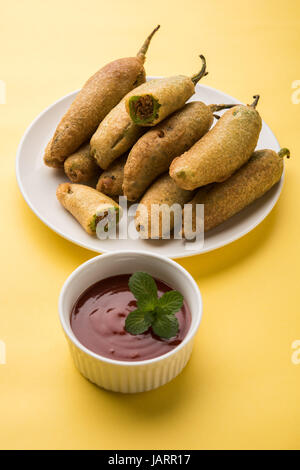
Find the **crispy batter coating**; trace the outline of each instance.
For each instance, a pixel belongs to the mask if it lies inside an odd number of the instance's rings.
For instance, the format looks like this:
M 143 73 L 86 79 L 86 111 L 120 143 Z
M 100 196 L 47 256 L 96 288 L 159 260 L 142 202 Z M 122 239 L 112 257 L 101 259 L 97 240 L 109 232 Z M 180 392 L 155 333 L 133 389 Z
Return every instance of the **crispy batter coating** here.
M 90 141 L 91 153 L 100 167 L 104 170 L 108 168 L 111 163 L 131 148 L 143 133 L 143 128 L 134 124 L 126 112 L 124 99 L 114 108 L 113 108 L 100 124 L 97 130 Z
M 149 46 L 152 37 L 159 28 L 159 25 L 148 37 L 139 51 L 136 57 L 123 58 L 114 61 L 106 65 L 93 75 L 85 84 L 74 100 L 66 113 L 61 120 L 57 127 L 50 145 L 44 158 L 45 163 L 49 166 L 55 167 L 59 167 L 64 160 L 75 151 L 86 141 L 91 137 L 104 117 L 111 111 L 129 91 L 138 86 L 145 81 L 145 71 L 143 66 L 145 59 L 145 55 Z
M 44 161 L 46 165 L 50 167 L 60 169 L 58 168 L 63 168 L 64 164 L 61 160 L 54 158 L 51 154 L 51 152 L 52 138 L 48 143 L 45 149 L 44 154 Z
M 190 78 L 182 75 L 159 79 L 152 80 L 138 87 L 132 92 L 125 97 L 126 109 L 132 120 L 136 124 L 142 126 L 154 126 L 171 114 L 184 106 L 185 102 L 195 93 L 195 86 L 201 78 L 207 75 L 206 68 L 206 60 L 204 56 L 200 55 L 202 66 L 201 70 L 195 75 Z
M 145 76 L 143 64 L 138 57 L 120 59 L 106 65 L 90 78 L 83 87 L 60 122 L 55 132 L 50 149 L 50 154 L 51 158 L 62 162 L 70 155 L 77 150 L 80 145 L 91 137 L 99 124 L 112 108 L 117 105 L 122 98 L 139 83 L 143 83 Z M 49 165 L 49 156 L 46 157 L 44 162 Z
M 259 136 L 262 124 L 261 118 L 256 110 L 252 106 L 237 105 L 224 113 L 215 126 L 187 151 L 182 155 L 174 159 L 170 167 L 170 175 L 180 187 L 191 190 L 213 182 L 220 182 L 225 180 L 247 161 L 255 149 Z
M 186 102 L 195 92 L 195 86 L 191 78 L 181 75 L 159 79 L 155 79 L 147 82 L 141 85 L 125 97 L 126 109 L 132 120 L 135 124 L 143 126 L 154 126 L 164 119 L 172 113 L 183 107 Z
M 112 163 L 107 170 L 102 173 L 98 181 L 96 189 L 101 192 L 109 196 L 115 197 L 116 196 L 123 195 L 122 184 L 123 186 L 124 169 L 127 158 L 127 153 Z
M 157 179 L 149 189 L 145 193 L 140 202 L 136 212 L 135 219 L 136 229 L 141 232 L 141 236 L 144 238 L 162 238 L 169 235 L 168 227 L 163 227 L 163 219 L 166 214 L 165 208 L 167 209 L 175 204 L 182 206 L 191 199 L 193 192 L 181 189 L 174 182 L 167 173 Z M 174 215 L 171 211 L 170 218 L 170 230 L 174 229 Z M 153 216 L 155 221 L 157 221 L 157 225 L 153 222 Z
M 210 108 L 201 102 L 193 102 L 186 105 L 181 109 L 147 132 L 140 138 L 130 151 L 124 170 L 124 180 L 123 187 L 124 195 L 131 201 L 137 200 L 154 180 L 158 176 L 167 171 L 173 159 L 187 150 L 207 132 L 213 123 L 213 114 Z
M 196 204 L 204 204 L 204 228 L 205 232 L 219 225 L 265 194 L 269 190 L 280 180 L 283 170 L 283 158 L 272 150 L 260 150 L 253 153 L 249 161 L 228 179 L 222 183 L 214 184 L 209 191 L 205 191 L 201 188 L 190 202 L 193 206 L 192 217 L 192 231 L 196 233 Z M 191 235 L 185 226 L 185 234 L 189 239 Z
M 163 108 L 155 101 L 153 108 L 154 111 L 159 108 L 160 112 L 158 118 L 148 125 L 153 125 L 166 117 L 170 114 L 183 106 L 188 98 L 194 93 L 195 85 L 200 78 L 205 75 L 206 65 L 205 59 L 201 55 L 201 59 L 203 63 L 201 71 L 197 76 L 190 78 L 183 76 L 169 77 L 171 78 L 152 80 L 138 87 L 127 94 L 123 99 L 106 117 L 100 124 L 90 142 L 92 154 L 101 168 L 106 169 L 113 161 L 131 148 L 142 134 L 144 132 L 140 122 L 134 123 L 126 110 L 126 104 L 131 97 L 136 98 L 136 93 L 143 93 L 146 95 L 153 91 L 158 90 L 164 104 Z M 145 105 L 149 108 L 149 99 L 141 99 Z
M 67 177 L 74 183 L 87 183 L 99 175 L 100 171 L 99 167 L 96 163 L 94 159 L 90 154 L 90 146 L 88 142 L 82 146 L 73 154 L 66 159 L 64 163 L 64 170 Z
M 74 216 L 88 234 L 93 235 L 96 233 L 96 226 L 99 221 L 102 218 L 110 212 L 115 211 L 120 215 L 121 209 L 119 205 L 109 197 L 90 187 L 79 184 L 63 183 L 58 186 L 56 194 L 59 201 L 63 206 L 66 209 Z M 98 217 L 99 212 L 103 213 L 102 217 Z

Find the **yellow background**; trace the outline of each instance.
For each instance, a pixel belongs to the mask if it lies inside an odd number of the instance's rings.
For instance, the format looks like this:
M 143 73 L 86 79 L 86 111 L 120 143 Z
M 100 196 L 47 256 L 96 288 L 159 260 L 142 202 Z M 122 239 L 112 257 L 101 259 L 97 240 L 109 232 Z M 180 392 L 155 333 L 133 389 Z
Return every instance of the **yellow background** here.
M 0 79 L 7 83 L 7 105 L 0 105 L 0 189 L 1 242 L 0 293 L 1 297 L 0 340 L 6 341 L 7 365 L 0 365 L 0 448 L 131 449 L 300 448 L 300 366 L 292 363 L 292 341 L 300 339 L 299 292 L 300 231 L 299 214 L 300 182 L 299 127 L 300 105 L 292 104 L 292 83 L 300 77 L 300 5 L 298 0 L 209 0 L 169 0 L 95 0 L 1 1 L 0 28 Z M 17 187 L 14 167 L 16 150 L 22 134 L 36 115 L 58 98 L 80 87 L 91 74 L 112 59 L 135 54 L 145 36 L 159 22 L 162 26 L 148 51 L 147 69 L 149 75 L 192 74 L 197 68 L 196 54 L 205 53 L 210 73 L 204 83 L 221 90 L 248 103 L 254 93 L 261 93 L 259 112 L 275 133 L 281 145 L 291 148 L 292 157 L 286 164 L 286 178 L 283 192 L 278 204 L 269 217 L 251 233 L 235 243 L 211 253 L 179 261 L 197 280 L 204 299 L 204 314 L 191 361 L 181 375 L 171 383 L 155 391 L 134 396 L 113 394 L 97 388 L 80 376 L 73 366 L 58 319 L 57 302 L 60 289 L 65 279 L 78 265 L 92 257 L 93 253 L 71 244 L 50 231 L 27 207 Z

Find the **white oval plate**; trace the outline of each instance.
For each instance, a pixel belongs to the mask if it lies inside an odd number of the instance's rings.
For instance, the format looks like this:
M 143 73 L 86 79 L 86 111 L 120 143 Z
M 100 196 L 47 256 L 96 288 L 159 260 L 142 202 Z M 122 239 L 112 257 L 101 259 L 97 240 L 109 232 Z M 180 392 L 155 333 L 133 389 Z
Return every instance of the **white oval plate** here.
M 68 240 L 83 247 L 98 253 L 119 250 L 143 250 L 149 252 L 155 252 L 173 258 L 178 258 L 211 251 L 235 241 L 249 232 L 262 222 L 272 209 L 277 201 L 282 188 L 283 179 L 264 196 L 218 227 L 205 234 L 204 246 L 191 251 L 191 247 L 187 251 L 183 240 L 115 240 L 100 240 L 87 234 L 76 221 L 60 204 L 56 198 L 56 189 L 58 184 L 67 180 L 62 171 L 49 168 L 43 164 L 43 155 L 46 145 L 52 136 L 59 121 L 73 100 L 77 92 L 72 92 L 51 105 L 38 116 L 27 129 L 20 143 L 17 154 L 16 167 L 17 180 L 21 191 L 26 202 L 36 215 L 51 229 Z M 197 85 L 196 92 L 190 101 L 201 100 L 207 104 L 216 103 L 240 103 L 236 99 L 220 91 L 204 85 Z M 263 122 L 262 129 L 257 148 L 270 148 L 276 151 L 280 149 L 278 142 L 269 127 Z

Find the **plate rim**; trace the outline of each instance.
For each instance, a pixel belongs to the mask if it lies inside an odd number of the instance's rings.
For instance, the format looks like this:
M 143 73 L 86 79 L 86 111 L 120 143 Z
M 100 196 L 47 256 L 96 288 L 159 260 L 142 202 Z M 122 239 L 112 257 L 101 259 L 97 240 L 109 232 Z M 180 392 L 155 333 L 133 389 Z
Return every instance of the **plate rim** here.
M 112 251 L 103 249 L 99 250 L 92 248 L 84 242 L 79 241 L 71 236 L 65 234 L 49 222 L 47 220 L 32 204 L 23 184 L 20 168 L 20 162 L 23 144 L 29 134 L 38 120 L 52 108 L 69 97 L 74 96 L 80 91 L 80 88 L 63 96 L 48 106 L 38 114 L 28 126 L 23 134 L 17 149 L 15 167 L 17 183 L 24 200 L 32 211 L 46 226 L 66 240 L 71 242 L 81 247 L 98 254 L 111 252 Z M 163 255 L 169 258 L 178 259 L 200 255 L 213 251 L 226 246 L 242 238 L 257 227 L 264 219 L 268 217 L 276 204 L 281 194 L 284 181 L 284 170 L 280 180 L 278 183 L 279 187 L 277 193 L 268 209 L 267 213 L 262 214 L 255 222 L 245 228 L 245 229 L 229 238 L 225 243 L 221 241 L 216 243 L 214 246 L 201 249 L 201 251 L 186 250 L 186 253 L 173 253 L 171 249 L 169 254 Z M 196 88 L 205 88 L 213 92 L 217 92 L 221 93 L 227 98 L 235 103 L 241 103 L 240 101 L 228 94 L 222 91 L 204 84 L 196 85 Z M 274 133 L 265 121 L 262 121 L 274 138 L 279 150 L 280 148 L 279 143 Z M 147 253 L 156 253 L 156 251 L 151 249 L 147 250 L 139 249 L 139 251 L 143 251 Z M 161 78 L 161 76 L 146 76 L 149 80 L 157 78 Z

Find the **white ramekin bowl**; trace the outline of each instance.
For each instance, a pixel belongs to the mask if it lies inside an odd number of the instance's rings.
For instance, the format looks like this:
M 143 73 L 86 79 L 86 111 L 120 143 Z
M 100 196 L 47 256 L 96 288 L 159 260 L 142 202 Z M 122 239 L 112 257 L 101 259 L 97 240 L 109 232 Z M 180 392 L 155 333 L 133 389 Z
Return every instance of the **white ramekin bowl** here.
M 183 369 L 189 360 L 192 350 L 194 337 L 200 324 L 202 313 L 202 300 L 198 286 L 190 274 L 176 262 L 160 255 L 142 252 L 126 251 L 119 251 L 98 256 L 86 262 L 77 268 L 66 280 L 61 291 L 59 301 L 59 311 L 60 319 L 75 364 L 82 375 L 92 382 L 108 390 L 125 393 L 133 393 L 147 391 L 154 389 L 165 384 L 177 376 Z M 190 328 L 185 338 L 176 348 L 164 355 L 151 359 L 134 362 L 129 362 L 114 360 L 98 355 L 84 347 L 75 336 L 70 325 L 70 315 L 73 305 L 84 290 L 101 279 L 116 275 L 136 272 L 137 271 L 144 271 L 161 280 L 182 293 L 189 307 L 192 319 Z

